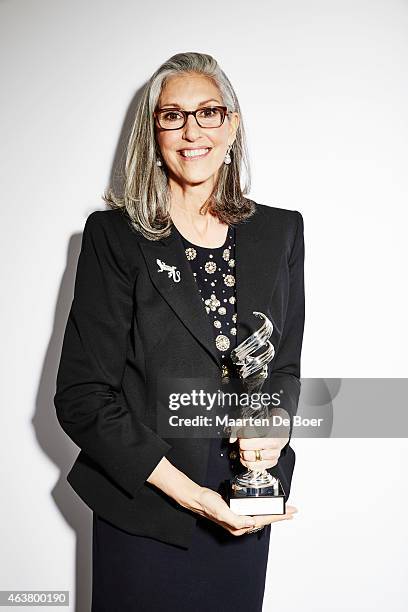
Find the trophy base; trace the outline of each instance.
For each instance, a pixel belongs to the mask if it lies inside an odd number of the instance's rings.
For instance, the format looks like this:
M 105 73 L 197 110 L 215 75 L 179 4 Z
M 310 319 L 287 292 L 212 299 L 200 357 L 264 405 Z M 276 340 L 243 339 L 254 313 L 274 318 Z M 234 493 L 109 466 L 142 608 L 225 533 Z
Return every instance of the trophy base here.
M 245 478 L 238 476 L 228 482 L 227 493 L 229 506 L 232 511 L 239 515 L 255 516 L 258 515 L 280 515 L 286 513 L 285 494 L 281 482 L 276 477 L 271 477 L 270 483 L 259 485 L 249 482 L 245 482 Z

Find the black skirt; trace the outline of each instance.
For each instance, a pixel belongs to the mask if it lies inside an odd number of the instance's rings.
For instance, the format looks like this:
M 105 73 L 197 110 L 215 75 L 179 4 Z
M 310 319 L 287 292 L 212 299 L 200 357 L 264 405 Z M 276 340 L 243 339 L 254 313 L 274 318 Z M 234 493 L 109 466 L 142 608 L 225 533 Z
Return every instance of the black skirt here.
M 118 528 L 94 513 L 93 518 L 93 555 L 92 612 L 180 612 L 186 610 L 205 612 L 212 609 L 227 612 L 261 612 L 264 593 L 270 536 L 270 524 L 261 531 L 236 537 L 215 523 L 199 516 L 191 545 L 188 550 L 150 538 L 131 534 Z M 228 457 L 228 440 L 214 439 L 212 443 L 206 486 L 221 492 L 220 485 L 225 479 L 230 479 L 236 472 Z M 245 468 L 238 462 L 240 471 Z

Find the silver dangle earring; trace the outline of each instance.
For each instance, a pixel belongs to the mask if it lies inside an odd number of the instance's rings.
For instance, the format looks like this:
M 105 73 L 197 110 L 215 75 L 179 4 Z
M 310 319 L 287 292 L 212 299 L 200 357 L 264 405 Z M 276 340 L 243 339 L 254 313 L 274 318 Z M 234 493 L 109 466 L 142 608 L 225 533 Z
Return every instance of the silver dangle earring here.
M 232 160 L 231 161 L 230 151 L 232 147 L 232 145 L 230 145 L 227 150 L 224 160 L 224 162 L 227 166 L 228 165 L 230 164 Z
M 157 157 L 156 161 L 156 165 L 160 167 L 162 166 L 162 162 L 159 157 L 158 159 Z

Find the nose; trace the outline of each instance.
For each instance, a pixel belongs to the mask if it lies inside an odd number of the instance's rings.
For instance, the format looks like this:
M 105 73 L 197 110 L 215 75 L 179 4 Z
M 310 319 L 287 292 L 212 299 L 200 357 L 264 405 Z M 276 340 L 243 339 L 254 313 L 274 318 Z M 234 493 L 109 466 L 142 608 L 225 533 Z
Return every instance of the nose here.
M 200 132 L 200 127 L 199 127 L 195 118 L 193 115 L 188 115 L 186 125 L 185 123 L 184 130 L 184 134 L 186 138 L 190 140 L 194 140 L 199 136 Z

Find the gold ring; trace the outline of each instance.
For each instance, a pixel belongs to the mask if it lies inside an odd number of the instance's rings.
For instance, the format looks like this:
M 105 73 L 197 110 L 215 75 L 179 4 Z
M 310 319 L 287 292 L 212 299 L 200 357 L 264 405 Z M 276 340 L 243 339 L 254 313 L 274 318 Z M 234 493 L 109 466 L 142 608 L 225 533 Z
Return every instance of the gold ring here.
M 262 459 L 261 455 L 261 451 L 257 449 L 256 451 L 255 449 L 255 461 L 261 461 Z

